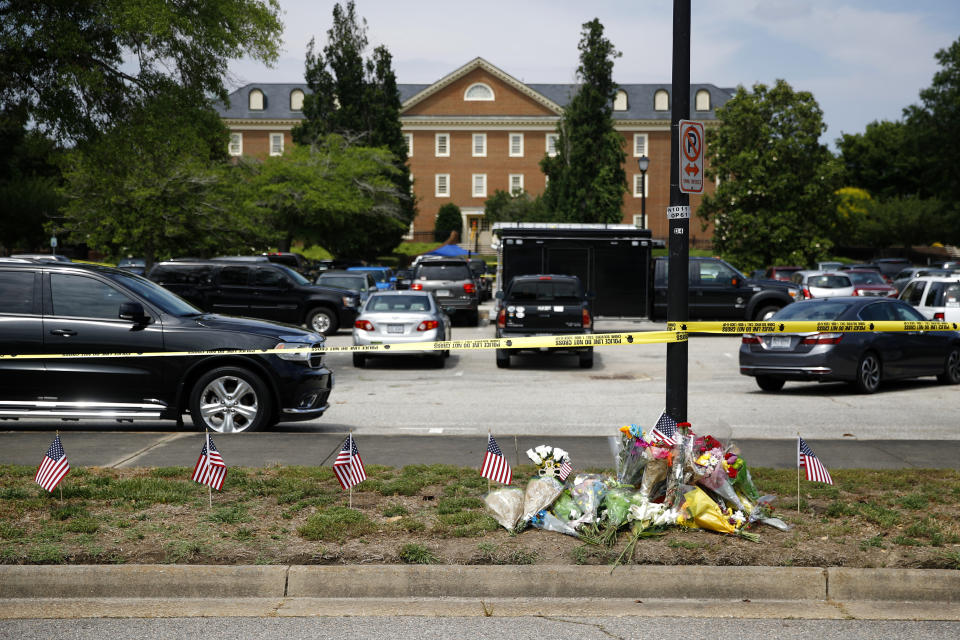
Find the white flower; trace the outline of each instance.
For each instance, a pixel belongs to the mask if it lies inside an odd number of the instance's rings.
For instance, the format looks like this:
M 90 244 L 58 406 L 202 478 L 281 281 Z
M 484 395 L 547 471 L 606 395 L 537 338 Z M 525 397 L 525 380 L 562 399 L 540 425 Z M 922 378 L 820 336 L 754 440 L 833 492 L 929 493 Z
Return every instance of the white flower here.
M 552 451 L 552 447 L 545 445 L 540 445 L 535 448 L 536 452 L 540 455 L 541 459 L 545 459 L 550 457 Z
M 745 521 L 745 517 L 741 510 L 737 510 L 731 517 L 734 522 L 733 524 L 738 528 L 742 527 Z
M 554 448 L 553 451 L 553 458 L 559 462 L 561 462 L 565 460 L 569 460 L 569 454 L 565 451 L 559 448 Z
M 526 455 L 533 461 L 535 465 L 540 465 L 542 462 L 542 458 L 536 453 L 535 453 L 534 449 L 530 449 L 526 451 Z

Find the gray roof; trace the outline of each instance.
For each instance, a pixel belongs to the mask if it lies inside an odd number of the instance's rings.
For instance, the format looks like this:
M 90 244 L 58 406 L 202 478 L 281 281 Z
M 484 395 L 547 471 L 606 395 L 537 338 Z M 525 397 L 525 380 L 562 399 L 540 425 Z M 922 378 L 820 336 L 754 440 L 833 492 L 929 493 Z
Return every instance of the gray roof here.
M 302 112 L 290 110 L 290 94 L 297 89 L 310 93 L 305 83 L 250 83 L 229 93 L 229 105 L 218 105 L 216 110 L 223 119 L 303 119 Z M 653 109 L 654 93 L 661 88 L 670 91 L 670 84 L 624 84 L 619 86 L 627 93 L 627 111 L 613 111 L 613 120 L 670 120 L 671 111 L 657 111 Z M 711 84 L 692 84 L 690 91 L 691 119 L 712 120 L 716 118 L 713 109 L 724 104 L 734 95 L 736 90 L 731 88 L 721 88 Z M 558 105 L 565 106 L 576 91 L 578 84 L 527 84 L 526 86 Z M 433 85 L 427 84 L 398 84 L 400 99 L 404 102 Z M 694 110 L 696 92 L 702 89 L 709 91 L 711 98 L 711 112 L 698 112 Z M 247 96 L 252 89 L 260 89 L 264 95 L 264 110 L 249 110 Z

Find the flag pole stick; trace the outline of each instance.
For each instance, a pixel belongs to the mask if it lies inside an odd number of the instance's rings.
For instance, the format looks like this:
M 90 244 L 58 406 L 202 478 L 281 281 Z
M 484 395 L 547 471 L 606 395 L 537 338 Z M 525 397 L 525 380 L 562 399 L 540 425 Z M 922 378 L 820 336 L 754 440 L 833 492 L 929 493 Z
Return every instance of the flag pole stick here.
M 800 513 L 800 469 L 799 458 L 800 452 L 799 448 L 800 436 L 798 431 L 797 436 L 798 436 L 797 449 L 797 489 L 797 510 L 798 516 Z
M 491 481 L 489 477 L 487 477 L 487 493 L 490 493 L 491 489 Z M 488 450 L 489 452 L 490 443 L 490 439 L 492 436 L 492 430 L 488 429 Z M 486 460 L 486 457 L 483 459 Z
M 519 457 L 519 453 L 518 442 L 516 434 L 514 435 L 515 447 L 515 456 L 516 466 L 519 467 L 520 463 Z
M 350 440 L 349 445 L 350 465 L 351 473 L 352 475 L 353 463 L 352 459 L 353 455 L 352 429 L 349 433 L 349 438 Z M 352 488 L 353 484 L 351 483 L 349 487 L 349 508 L 352 509 Z
M 205 429 L 206 444 L 206 448 L 208 459 L 210 455 L 209 445 L 210 447 L 209 436 L 209 425 Z M 212 510 L 212 487 L 209 483 L 207 483 L 208 489 L 208 505 L 210 510 Z M 209 466 L 208 469 L 209 472 Z
M 63 504 L 63 495 L 62 486 L 58 481 L 59 496 L 59 500 L 61 505 Z M 59 431 L 57 428 L 56 433 L 56 437 L 59 438 Z

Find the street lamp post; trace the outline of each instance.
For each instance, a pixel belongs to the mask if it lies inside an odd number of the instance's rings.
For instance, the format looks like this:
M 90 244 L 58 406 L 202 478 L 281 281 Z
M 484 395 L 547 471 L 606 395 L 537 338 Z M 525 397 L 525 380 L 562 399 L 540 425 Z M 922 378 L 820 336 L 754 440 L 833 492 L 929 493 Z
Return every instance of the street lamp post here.
M 645 175 L 649 166 L 649 158 L 645 155 L 637 158 L 637 164 L 641 174 L 641 221 L 643 228 L 647 228 L 647 220 L 645 208 L 646 192 L 646 184 Z

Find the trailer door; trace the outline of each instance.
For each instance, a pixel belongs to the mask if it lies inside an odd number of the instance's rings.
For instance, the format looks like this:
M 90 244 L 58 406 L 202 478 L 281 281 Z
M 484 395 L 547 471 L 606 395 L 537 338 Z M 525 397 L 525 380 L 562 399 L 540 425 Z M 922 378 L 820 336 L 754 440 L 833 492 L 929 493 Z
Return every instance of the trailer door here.
M 587 247 L 548 247 L 546 249 L 546 273 L 562 275 L 573 275 L 579 278 L 587 291 L 593 291 L 596 285 L 591 276 L 590 263 L 591 249 Z
M 629 241 L 613 241 L 597 249 L 597 266 L 594 311 L 596 315 L 629 317 L 643 317 L 647 316 L 649 268 L 648 252 L 637 246 L 632 246 Z

